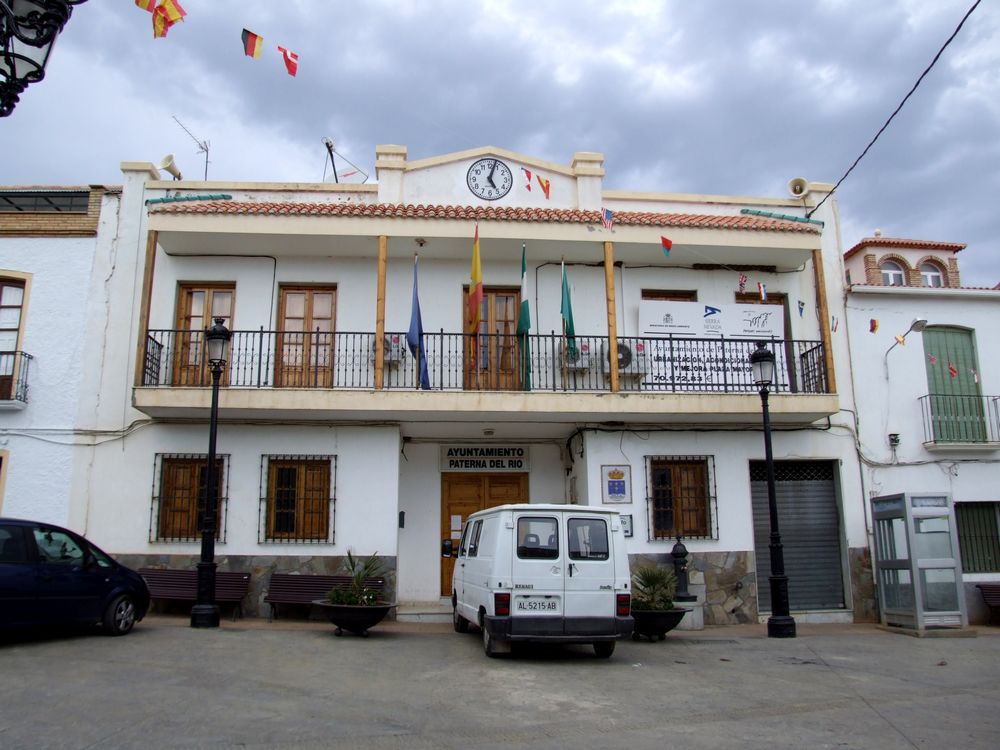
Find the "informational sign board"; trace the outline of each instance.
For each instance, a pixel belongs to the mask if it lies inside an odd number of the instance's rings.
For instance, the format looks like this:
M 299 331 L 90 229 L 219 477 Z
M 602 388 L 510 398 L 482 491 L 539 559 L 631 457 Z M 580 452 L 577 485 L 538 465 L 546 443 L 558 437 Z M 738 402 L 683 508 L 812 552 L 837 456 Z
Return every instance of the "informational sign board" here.
M 529 450 L 528 446 L 512 445 L 479 445 L 471 443 L 445 445 L 441 446 L 440 471 L 445 472 L 484 472 L 488 473 L 525 472 L 530 470 Z
M 725 304 L 713 305 L 697 302 L 658 300 L 641 300 L 639 310 L 639 336 L 651 338 L 646 341 L 650 358 L 649 371 L 642 383 L 643 390 L 738 390 L 744 387 L 751 389 L 749 356 L 753 349 L 752 339 L 784 340 L 784 309 L 779 305 L 743 304 Z M 784 369 L 784 350 L 778 346 L 775 351 L 778 372 Z

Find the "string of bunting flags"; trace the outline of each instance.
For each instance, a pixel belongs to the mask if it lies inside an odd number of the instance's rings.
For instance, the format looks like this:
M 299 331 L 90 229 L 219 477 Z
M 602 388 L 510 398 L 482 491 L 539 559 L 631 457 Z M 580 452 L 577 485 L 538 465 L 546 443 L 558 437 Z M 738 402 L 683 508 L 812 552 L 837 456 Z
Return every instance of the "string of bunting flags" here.
M 134 0 L 136 6 L 152 15 L 153 34 L 155 39 L 165 38 L 170 28 L 175 24 L 184 20 L 187 13 L 177 0 Z M 259 59 L 263 48 L 263 37 L 245 28 L 242 31 L 242 41 L 245 55 L 254 59 Z M 281 54 L 287 73 L 293 77 L 297 75 L 299 59 L 299 55 L 278 44 L 277 49 Z M 547 198 L 549 187 L 546 180 L 543 189 Z M 538 181 L 542 183 L 540 176 Z

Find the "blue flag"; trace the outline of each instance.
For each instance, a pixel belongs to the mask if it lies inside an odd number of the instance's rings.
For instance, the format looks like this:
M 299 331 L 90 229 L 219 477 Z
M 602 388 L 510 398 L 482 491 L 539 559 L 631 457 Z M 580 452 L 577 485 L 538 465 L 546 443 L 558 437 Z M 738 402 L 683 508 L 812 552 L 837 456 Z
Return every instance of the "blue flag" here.
M 413 282 L 411 316 L 410 326 L 406 336 L 408 347 L 411 353 L 419 358 L 419 370 L 420 388 L 426 390 L 431 389 L 425 350 L 423 344 L 423 331 L 418 292 L 418 270 L 417 259 L 415 255 Z

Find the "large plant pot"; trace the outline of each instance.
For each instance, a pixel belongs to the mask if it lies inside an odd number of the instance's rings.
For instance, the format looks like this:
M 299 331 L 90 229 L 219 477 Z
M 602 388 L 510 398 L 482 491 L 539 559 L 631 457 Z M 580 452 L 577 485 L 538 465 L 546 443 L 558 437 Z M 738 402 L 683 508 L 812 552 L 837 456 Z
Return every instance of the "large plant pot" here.
M 341 636 L 345 630 L 359 635 L 367 638 L 369 629 L 373 627 L 383 620 L 391 609 L 397 606 L 396 604 L 356 605 L 333 604 L 325 600 L 314 600 L 313 604 L 323 610 L 329 619 L 336 627 L 334 632 L 335 636 Z
M 632 616 L 634 620 L 634 627 L 632 638 L 637 641 L 644 635 L 651 641 L 656 639 L 663 640 L 667 632 L 675 628 L 681 621 L 684 615 L 691 610 L 687 608 L 675 608 L 668 610 L 632 610 Z

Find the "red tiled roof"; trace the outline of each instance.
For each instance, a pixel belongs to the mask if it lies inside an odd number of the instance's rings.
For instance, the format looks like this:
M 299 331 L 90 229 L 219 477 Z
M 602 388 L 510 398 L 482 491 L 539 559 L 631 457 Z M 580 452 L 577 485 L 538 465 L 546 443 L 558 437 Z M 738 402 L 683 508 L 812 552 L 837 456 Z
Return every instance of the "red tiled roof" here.
M 513 221 L 578 224 L 600 224 L 601 216 L 597 210 L 478 206 L 403 204 L 243 202 L 238 201 L 207 201 L 201 202 L 167 204 L 150 207 L 152 213 L 209 215 L 367 217 L 380 218 L 418 218 L 494 221 Z M 711 215 L 617 211 L 614 215 L 615 224 L 622 226 L 678 227 L 807 233 L 819 233 L 816 226 L 804 223 L 740 215 Z
M 844 254 L 845 260 L 867 247 L 884 247 L 925 250 L 935 250 L 951 252 L 959 252 L 968 245 L 961 243 L 952 243 L 898 238 L 876 237 L 869 237 L 862 240 Z

